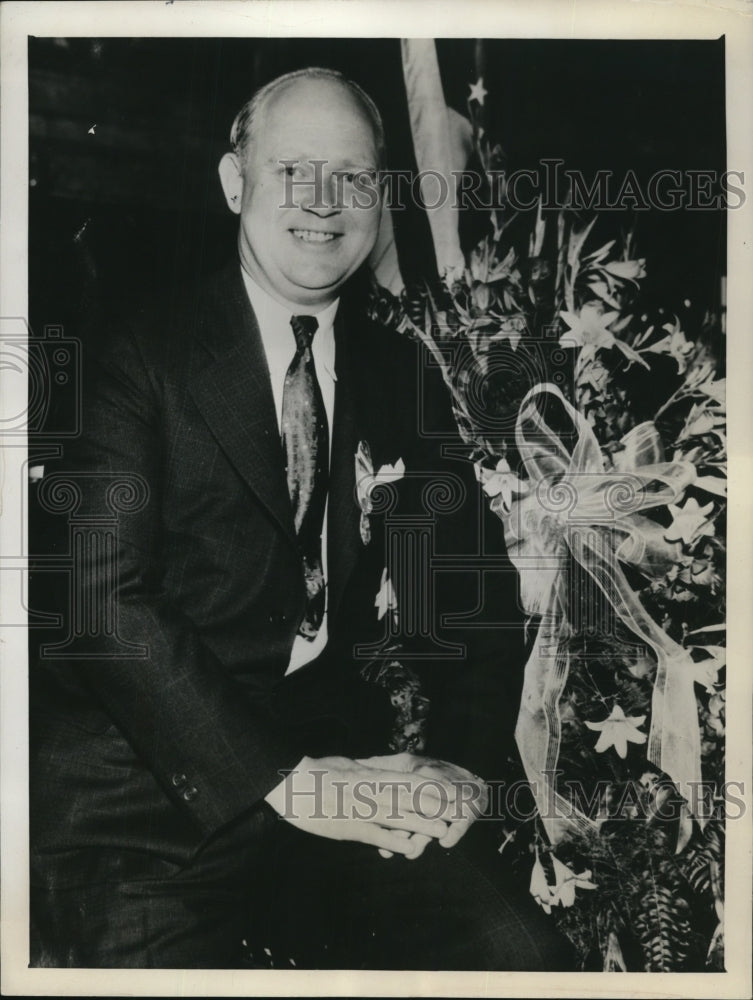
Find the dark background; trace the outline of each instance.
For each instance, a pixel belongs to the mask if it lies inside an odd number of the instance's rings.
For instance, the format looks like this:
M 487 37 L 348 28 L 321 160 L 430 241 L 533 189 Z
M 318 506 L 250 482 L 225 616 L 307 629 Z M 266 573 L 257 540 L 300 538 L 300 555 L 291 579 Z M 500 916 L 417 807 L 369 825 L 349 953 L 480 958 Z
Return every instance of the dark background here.
M 398 39 L 69 39 L 31 38 L 29 44 L 30 148 L 30 322 L 36 336 L 49 324 L 63 324 L 66 334 L 88 340 L 116 312 L 140 297 L 183 277 L 191 280 L 221 263 L 234 251 L 236 219 L 226 210 L 216 171 L 236 111 L 257 87 L 285 71 L 312 64 L 335 67 L 361 84 L 376 100 L 385 116 L 390 168 L 415 169 Z M 487 91 L 487 129 L 505 149 L 509 170 L 536 167 L 543 157 L 558 157 L 591 179 L 598 169 L 613 169 L 618 177 L 631 168 L 643 182 L 657 169 L 725 170 L 724 43 L 719 41 L 670 41 L 444 40 L 437 43 L 447 103 L 464 113 L 469 84 L 482 72 Z M 694 310 L 718 309 L 720 277 L 725 271 L 725 231 L 722 211 L 637 212 L 638 251 L 648 258 L 649 280 L 669 309 L 691 297 Z M 427 222 L 420 209 L 410 208 L 394 217 L 403 274 L 409 281 L 431 271 L 433 259 Z M 484 218 L 469 210 L 460 231 L 476 236 Z M 606 213 L 604 228 L 628 225 L 630 213 Z

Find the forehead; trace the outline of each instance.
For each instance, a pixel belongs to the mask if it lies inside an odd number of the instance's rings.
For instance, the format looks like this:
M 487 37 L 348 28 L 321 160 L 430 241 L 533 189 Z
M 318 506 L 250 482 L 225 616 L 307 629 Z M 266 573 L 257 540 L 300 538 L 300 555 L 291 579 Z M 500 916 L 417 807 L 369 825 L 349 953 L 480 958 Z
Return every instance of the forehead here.
M 377 158 L 376 139 L 372 122 L 365 109 L 346 85 L 333 80 L 304 78 L 293 81 L 272 94 L 261 109 L 253 131 L 253 143 L 258 154 L 266 158 L 282 156 L 305 156 L 362 163 L 375 163 Z

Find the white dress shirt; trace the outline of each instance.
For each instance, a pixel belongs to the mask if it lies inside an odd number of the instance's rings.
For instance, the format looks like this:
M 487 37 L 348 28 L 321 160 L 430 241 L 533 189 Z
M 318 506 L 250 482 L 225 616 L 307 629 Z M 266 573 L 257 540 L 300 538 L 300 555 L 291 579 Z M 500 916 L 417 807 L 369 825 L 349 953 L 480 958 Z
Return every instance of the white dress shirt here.
M 312 355 L 328 421 L 330 456 L 331 450 L 335 395 L 335 351 L 334 322 L 339 299 L 317 312 L 305 308 L 282 304 L 274 299 L 241 268 L 244 282 L 259 328 L 270 377 L 278 428 L 281 430 L 284 381 L 289 366 L 296 352 L 296 342 L 290 322 L 292 315 L 315 314 L 319 324 L 312 342 Z M 327 619 L 328 592 L 327 587 L 327 503 L 325 507 L 322 537 L 322 565 L 325 584 L 325 607 L 321 625 L 314 639 L 308 640 L 298 634 L 295 639 L 286 673 L 291 673 L 317 657 L 324 649 L 328 640 Z

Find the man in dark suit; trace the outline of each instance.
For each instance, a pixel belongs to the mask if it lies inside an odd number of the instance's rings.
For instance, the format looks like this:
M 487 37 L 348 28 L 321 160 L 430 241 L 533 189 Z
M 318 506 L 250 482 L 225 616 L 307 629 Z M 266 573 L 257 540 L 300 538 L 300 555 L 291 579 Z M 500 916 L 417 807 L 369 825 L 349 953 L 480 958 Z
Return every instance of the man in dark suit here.
M 478 804 L 484 785 L 465 766 L 387 750 L 395 718 L 386 690 L 363 682 L 352 653 L 381 627 L 374 601 L 387 564 L 376 514 L 366 542 L 356 495 L 355 453 L 366 440 L 375 467 L 403 459 L 409 471 L 420 464 L 424 446 L 416 434 L 416 348 L 368 324 L 347 293 L 376 240 L 381 204 L 377 187 L 362 184 L 382 166 L 383 134 L 377 109 L 363 91 L 329 71 L 309 70 L 272 81 L 240 112 L 219 173 L 229 208 L 239 216 L 239 259 L 201 288 L 176 292 L 108 337 L 87 386 L 83 433 L 58 484 L 77 492 L 76 517 L 106 524 L 118 509 L 118 531 L 77 556 L 90 606 L 71 610 L 83 622 L 68 660 L 43 657 L 32 672 L 32 964 L 117 967 L 233 967 L 264 958 L 259 947 L 299 964 L 394 968 L 557 968 L 559 947 L 531 901 L 493 883 L 470 852 L 473 809 L 457 800 L 460 780 Z M 100 614 L 105 628 L 86 629 Z

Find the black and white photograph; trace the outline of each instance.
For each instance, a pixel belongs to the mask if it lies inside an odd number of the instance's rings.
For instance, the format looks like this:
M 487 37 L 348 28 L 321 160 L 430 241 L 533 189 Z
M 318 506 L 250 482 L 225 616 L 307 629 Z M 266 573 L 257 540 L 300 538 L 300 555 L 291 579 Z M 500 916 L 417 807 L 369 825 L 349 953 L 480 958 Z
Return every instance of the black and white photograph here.
M 751 5 L 615 3 L 467 4 L 467 19 L 424 3 L 243 3 L 3 4 L 1 377 L 3 381 L 2 627 L 3 653 L 3 990 L 11 995 L 525 995 L 630 995 L 660 980 L 666 996 L 750 996 L 751 520 Z

